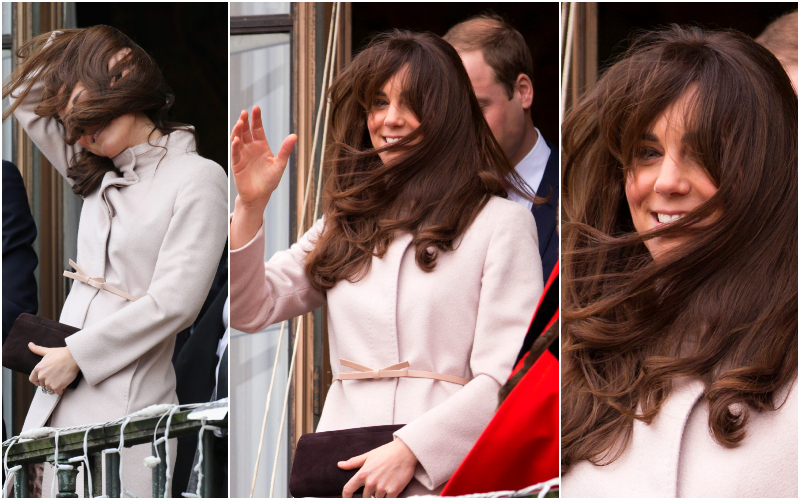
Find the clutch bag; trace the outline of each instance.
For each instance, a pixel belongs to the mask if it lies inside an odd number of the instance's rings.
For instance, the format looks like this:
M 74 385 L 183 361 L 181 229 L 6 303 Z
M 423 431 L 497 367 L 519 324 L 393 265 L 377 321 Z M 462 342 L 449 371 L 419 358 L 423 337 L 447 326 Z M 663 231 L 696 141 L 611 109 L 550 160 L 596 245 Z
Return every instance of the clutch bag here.
M 29 341 L 42 347 L 55 348 L 66 347 L 65 338 L 81 330 L 52 320 L 28 314 L 23 312 L 15 321 L 2 348 L 2 366 L 18 372 L 30 375 L 36 365 L 41 361 L 42 357 L 32 352 L 28 347 Z M 79 372 L 77 378 L 67 387 L 72 389 L 76 388 L 83 374 Z
M 289 489 L 292 497 L 341 497 L 344 486 L 356 473 L 358 469 L 346 470 L 340 469 L 337 464 L 393 441 L 393 433 L 405 426 L 403 425 L 385 425 L 305 434 L 298 440 L 290 478 Z

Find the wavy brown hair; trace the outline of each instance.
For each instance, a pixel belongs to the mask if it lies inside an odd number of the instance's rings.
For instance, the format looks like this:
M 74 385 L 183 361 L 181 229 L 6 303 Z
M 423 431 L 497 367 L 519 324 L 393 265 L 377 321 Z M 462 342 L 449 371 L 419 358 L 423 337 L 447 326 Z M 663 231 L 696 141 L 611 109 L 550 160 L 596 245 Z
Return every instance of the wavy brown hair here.
M 24 101 L 33 85 L 43 84 L 41 100 L 34 110 L 38 116 L 57 118 L 60 122 L 59 112 L 67 103 L 76 83 L 80 82 L 86 89 L 87 98 L 76 104 L 61 122 L 65 128 L 65 141 L 72 146 L 90 127 L 107 125 L 111 120 L 128 113 L 144 113 L 162 134 L 166 135 L 180 128 L 195 134 L 193 128 L 168 120 L 168 113 L 174 101 L 174 95 L 165 82 L 158 66 L 147 53 L 120 31 L 108 26 L 99 25 L 85 29 L 65 29 L 43 49 L 51 34 L 47 33 L 37 36 L 22 46 L 16 54 L 23 60 L 3 84 L 3 98 L 14 92 L 17 99 L 3 114 L 3 121 Z M 112 160 L 83 150 L 73 157 L 67 170 L 68 177 L 74 181 L 73 190 L 78 195 L 85 196 L 99 186 L 106 172 L 115 170 Z M 108 64 L 113 55 L 125 47 L 131 51 L 109 71 Z M 122 71 L 130 70 L 123 79 Z
M 797 378 L 797 194 L 798 102 L 789 79 L 775 56 L 743 34 L 673 26 L 667 30 L 643 34 L 568 115 L 563 123 L 563 257 L 562 472 L 581 459 L 603 466 L 620 457 L 630 440 L 634 419 L 650 424 L 670 394 L 672 381 L 681 376 L 697 377 L 706 383 L 704 398 L 710 409 L 708 426 L 716 442 L 731 448 L 745 438 L 749 413 L 776 410 L 784 401 L 777 395 Z M 688 92 L 691 102 L 685 117 L 687 147 L 719 190 L 707 202 L 669 226 L 638 235 L 635 231 L 625 196 L 625 186 L 643 137 L 666 110 Z M 654 261 L 643 242 L 653 237 L 691 236 L 677 248 Z
M 362 51 L 333 83 L 329 93 L 332 108 L 330 128 L 333 141 L 329 148 L 329 161 L 325 167 L 325 229 L 307 260 L 306 273 L 313 286 L 322 292 L 344 278 L 354 282 L 368 272 L 373 256 L 383 257 L 397 231 L 412 232 L 417 265 L 426 272 L 434 269 L 439 252 L 450 251 L 492 196 L 507 197 L 504 181 L 533 200 L 533 195 L 515 171 L 486 123 L 459 55 L 451 45 L 434 34 L 393 31 L 379 35 Z M 367 126 L 367 118 L 375 98 L 385 83 L 405 68 L 403 85 L 407 104 L 420 121 L 419 127 L 395 144 L 373 149 Z M 384 165 L 377 154 L 390 150 L 402 152 L 396 160 Z

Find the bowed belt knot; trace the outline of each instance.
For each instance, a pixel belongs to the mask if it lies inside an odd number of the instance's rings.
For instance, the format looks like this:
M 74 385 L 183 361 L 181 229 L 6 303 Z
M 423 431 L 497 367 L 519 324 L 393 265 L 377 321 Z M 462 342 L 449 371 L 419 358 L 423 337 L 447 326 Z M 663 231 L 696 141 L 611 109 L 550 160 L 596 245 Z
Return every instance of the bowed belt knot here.
M 136 301 L 138 298 L 114 287 L 106 283 L 105 277 L 90 277 L 70 258 L 69 263 L 77 272 L 64 271 L 63 276 L 74 279 L 100 290 L 105 290 L 131 301 Z
M 344 359 L 340 359 L 340 363 L 344 366 L 358 370 L 357 372 L 349 372 L 341 373 L 332 381 L 341 380 L 374 379 L 407 377 L 416 378 L 426 378 L 444 381 L 461 385 L 465 385 L 470 381 L 467 379 L 428 371 L 410 370 L 406 369 L 411 365 L 408 361 L 389 366 L 383 369 L 377 370 Z

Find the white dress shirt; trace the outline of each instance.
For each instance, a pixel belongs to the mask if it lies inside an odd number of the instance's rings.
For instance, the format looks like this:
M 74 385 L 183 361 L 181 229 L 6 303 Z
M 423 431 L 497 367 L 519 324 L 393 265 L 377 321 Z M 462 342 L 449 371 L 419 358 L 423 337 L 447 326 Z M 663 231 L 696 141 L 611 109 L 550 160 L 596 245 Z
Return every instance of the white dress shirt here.
M 534 146 L 528 154 L 515 166 L 515 170 L 535 193 L 539 194 L 538 190 L 542 180 L 551 151 L 537 128 L 537 140 Z M 508 199 L 519 203 L 527 207 L 528 210 L 532 210 L 533 203 L 523 198 L 514 191 L 510 191 Z M 548 193 L 541 193 L 542 196 L 547 196 Z

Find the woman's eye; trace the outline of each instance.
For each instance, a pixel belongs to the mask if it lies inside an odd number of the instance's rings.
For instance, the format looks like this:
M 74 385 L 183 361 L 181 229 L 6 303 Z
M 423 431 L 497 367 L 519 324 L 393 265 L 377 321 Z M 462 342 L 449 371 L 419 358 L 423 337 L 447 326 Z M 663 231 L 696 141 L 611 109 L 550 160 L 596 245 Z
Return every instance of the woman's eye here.
M 376 99 L 373 103 L 373 107 L 380 108 L 378 107 L 383 107 L 387 105 L 388 105 L 388 101 L 387 101 L 384 99 Z
M 650 159 L 659 157 L 661 155 L 659 151 L 653 148 L 649 147 L 644 147 L 639 150 L 638 158 L 643 159 Z

